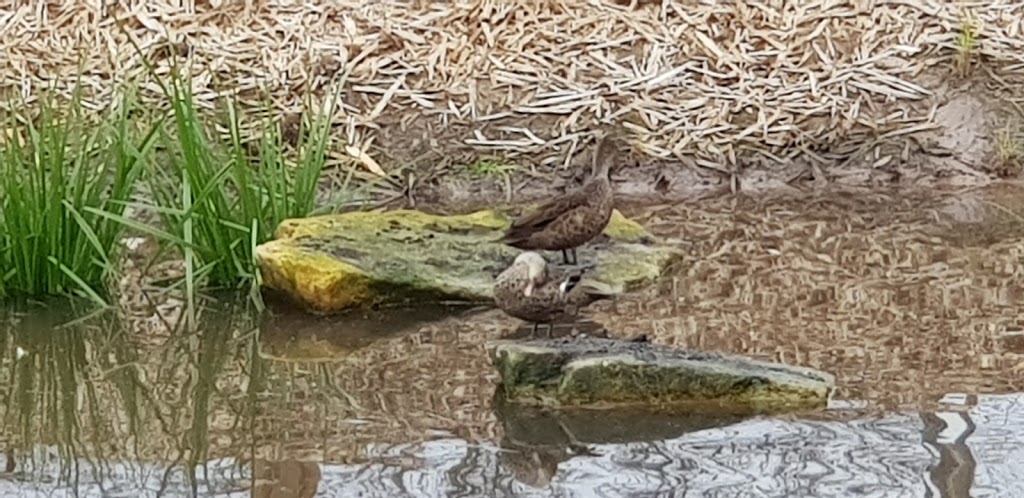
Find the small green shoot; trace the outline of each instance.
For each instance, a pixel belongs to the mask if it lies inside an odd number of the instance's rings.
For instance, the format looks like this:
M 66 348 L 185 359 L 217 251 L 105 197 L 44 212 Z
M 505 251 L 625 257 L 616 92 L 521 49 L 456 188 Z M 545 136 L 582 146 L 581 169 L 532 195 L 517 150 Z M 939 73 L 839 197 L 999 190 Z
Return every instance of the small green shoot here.
M 956 38 L 956 46 L 957 52 L 955 60 L 956 71 L 960 77 L 964 78 L 970 75 L 977 47 L 978 39 L 978 28 L 977 23 L 973 15 L 969 13 L 966 13 L 961 16 L 961 24 L 960 31 Z
M 510 164 L 503 163 L 488 159 L 484 159 L 473 164 L 468 167 L 469 172 L 475 176 L 487 177 L 502 176 L 507 175 L 516 170 L 517 166 Z
M 1000 176 L 1014 176 L 1018 175 L 1021 169 L 1022 154 L 1024 154 L 1021 143 L 1019 131 L 1008 125 L 997 131 L 996 142 L 996 152 L 997 166 Z

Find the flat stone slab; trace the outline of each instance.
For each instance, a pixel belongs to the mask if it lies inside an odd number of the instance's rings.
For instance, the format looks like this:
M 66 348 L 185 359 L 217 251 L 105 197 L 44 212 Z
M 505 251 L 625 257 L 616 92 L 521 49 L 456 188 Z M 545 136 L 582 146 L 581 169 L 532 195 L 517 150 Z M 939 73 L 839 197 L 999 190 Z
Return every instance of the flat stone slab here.
M 508 266 L 521 251 L 498 241 L 512 220 L 493 210 L 453 216 L 435 215 L 413 210 L 358 212 L 288 220 L 280 224 L 273 240 L 257 247 L 256 256 L 265 288 L 282 292 L 312 312 L 331 313 L 358 306 L 443 300 L 492 301 L 494 277 Z M 580 266 L 589 268 L 589 276 L 623 290 L 629 290 L 656 279 L 680 252 L 676 246 L 657 239 L 638 224 L 615 211 L 604 233 L 577 251 Z M 561 252 L 541 252 L 555 271 L 563 268 Z
M 760 361 L 736 355 L 682 350 L 643 342 L 634 342 L 612 339 L 578 337 L 519 341 L 495 341 L 487 345 L 491 359 L 501 378 L 501 387 L 507 402 L 555 407 L 687 406 L 688 410 L 739 413 L 761 413 L 825 407 L 835 387 L 834 375 L 808 368 Z

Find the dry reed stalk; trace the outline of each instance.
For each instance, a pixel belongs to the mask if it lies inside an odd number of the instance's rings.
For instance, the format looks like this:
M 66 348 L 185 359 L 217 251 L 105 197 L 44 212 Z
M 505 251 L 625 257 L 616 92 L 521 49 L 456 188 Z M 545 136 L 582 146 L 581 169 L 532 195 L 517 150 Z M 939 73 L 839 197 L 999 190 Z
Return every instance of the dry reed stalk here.
M 723 170 L 734 171 L 738 155 L 753 154 L 774 160 L 804 154 L 812 144 L 827 144 L 830 151 L 811 160 L 840 160 L 870 137 L 899 135 L 928 128 L 934 120 L 934 94 L 918 81 L 929 68 L 952 68 L 964 3 L 933 0 L 885 0 L 869 2 L 838 0 L 703 3 L 667 1 L 634 8 L 586 0 L 510 3 L 482 0 L 453 3 L 340 0 L 328 3 L 283 1 L 191 0 L 183 9 L 173 0 L 134 1 L 100 7 L 103 2 L 37 0 L 0 12 L 0 88 L 31 95 L 45 85 L 68 90 L 81 63 L 93 103 L 108 98 L 116 83 L 143 75 L 144 69 L 114 17 L 121 20 L 162 74 L 168 74 L 171 51 L 186 57 L 196 73 L 196 99 L 207 107 L 220 92 L 233 92 L 255 109 L 260 92 L 268 92 L 283 115 L 300 109 L 302 88 L 324 89 L 332 77 L 346 81 L 344 107 L 334 118 L 347 132 L 350 145 L 362 152 L 382 130 L 398 126 L 402 135 L 443 136 L 480 154 L 498 150 L 512 156 L 528 153 L 540 164 L 566 164 L 577 134 L 609 120 L 628 124 L 642 153 L 662 158 L 693 156 L 696 164 L 730 164 Z M 1024 3 L 1004 0 L 967 5 L 979 28 L 975 56 L 1014 72 L 1024 72 Z M 147 99 L 161 99 L 152 85 L 146 86 Z

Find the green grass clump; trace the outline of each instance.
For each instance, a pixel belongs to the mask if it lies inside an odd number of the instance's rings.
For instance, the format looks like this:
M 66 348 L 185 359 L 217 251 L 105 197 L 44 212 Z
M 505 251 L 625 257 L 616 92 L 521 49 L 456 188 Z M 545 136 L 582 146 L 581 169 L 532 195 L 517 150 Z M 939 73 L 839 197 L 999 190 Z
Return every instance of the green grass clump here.
M 311 127 L 299 129 L 296 157 L 292 162 L 285 152 L 279 119 L 262 118 L 257 145 L 243 138 L 242 121 L 234 101 L 228 97 L 222 100 L 227 132 L 221 135 L 212 125 L 209 116 L 201 115 L 192 94 L 190 80 L 175 74 L 166 88 L 171 101 L 170 122 L 161 135 L 161 148 L 166 153 L 156 159 L 147 177 L 153 202 L 150 207 L 159 214 L 164 228 L 146 227 L 127 220 L 122 221 L 179 247 L 184 255 L 186 296 L 193 301 L 197 285 L 205 284 L 212 287 L 232 287 L 247 283 L 258 301 L 259 273 L 254 254 L 257 245 L 268 240 L 280 222 L 288 218 L 308 216 L 314 209 L 318 182 L 323 170 L 330 141 L 328 117 L 317 112 Z M 335 101 L 331 98 L 325 111 L 333 111 Z
M 335 109 L 336 94 L 295 133 L 281 129 L 283 123 L 268 111 L 260 120 L 255 140 L 243 136 L 243 120 L 233 99 L 223 98 L 220 116 L 201 113 L 191 93 L 191 82 L 175 73 L 166 85 L 162 82 L 171 110 L 147 114 L 137 107 L 131 91 L 100 115 L 84 109 L 79 91 L 61 105 L 45 94 L 33 105 L 21 105 L 0 114 L 0 298 L 15 294 L 34 296 L 77 292 L 106 305 L 106 286 L 126 228 L 152 235 L 183 254 L 186 270 L 184 285 L 191 310 L 198 286 L 231 287 L 246 283 L 259 303 L 259 273 L 254 254 L 258 244 L 267 241 L 283 219 L 313 215 L 320 180 L 330 143 L 330 114 Z M 159 223 L 147 224 L 125 215 L 141 181 L 149 186 L 144 207 L 158 215 Z M 296 154 L 286 153 L 285 134 L 294 136 Z
M 1024 152 L 1020 139 L 1019 126 L 1013 126 L 1008 124 L 998 131 L 996 138 L 996 156 L 997 162 L 996 166 L 1000 176 L 1016 176 L 1020 173 L 1022 160 Z
M 970 75 L 975 54 L 977 49 L 978 39 L 978 27 L 974 16 L 969 13 L 965 13 L 961 18 L 961 24 L 960 31 L 956 38 L 956 45 L 957 53 L 955 61 L 956 70 L 960 77 L 966 77 Z
M 98 303 L 105 304 L 105 280 L 112 270 L 111 258 L 116 253 L 123 227 L 110 217 L 122 215 L 143 169 L 143 161 L 153 146 L 156 128 L 140 131 L 132 117 L 136 110 L 132 92 L 98 115 L 85 112 L 77 89 L 63 105 L 53 95 L 43 94 L 35 106 L 22 105 L 0 112 L 0 212 L 0 297 L 18 294 L 35 296 L 74 293 L 84 294 Z
M 468 167 L 469 172 L 476 176 L 489 177 L 507 175 L 513 172 L 518 168 L 515 165 L 503 163 L 494 160 L 484 159 L 473 164 Z

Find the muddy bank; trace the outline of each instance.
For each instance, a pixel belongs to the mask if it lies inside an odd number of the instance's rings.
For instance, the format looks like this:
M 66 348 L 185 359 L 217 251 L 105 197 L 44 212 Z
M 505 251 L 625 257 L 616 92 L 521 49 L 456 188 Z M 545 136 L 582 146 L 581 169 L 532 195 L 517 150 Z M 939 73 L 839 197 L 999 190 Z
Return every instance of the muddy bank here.
M 646 204 L 684 201 L 739 194 L 800 195 L 840 190 L 949 189 L 984 186 L 1019 178 L 1024 157 L 1024 135 L 1019 134 L 1020 119 L 1006 110 L 1016 94 L 1024 94 L 1024 84 L 993 90 L 991 82 L 977 80 L 939 89 L 925 131 L 891 136 L 868 136 L 854 146 L 824 147 L 821 155 L 806 154 L 795 148 L 787 159 L 746 158 L 733 168 L 724 157 L 719 164 L 700 164 L 691 158 L 656 158 L 642 153 L 643 142 L 635 138 L 620 154 L 613 180 L 617 195 L 627 203 Z M 545 168 L 525 158 L 509 159 L 501 173 L 480 172 L 471 155 L 461 155 L 462 163 L 438 170 L 422 170 L 398 203 L 406 205 L 443 205 L 448 209 L 530 201 L 561 193 L 580 184 L 585 177 L 591 150 L 582 150 L 563 168 Z M 440 163 L 456 162 L 437 153 L 435 159 Z M 401 150 L 400 142 L 390 146 Z
M 499 9 L 486 2 L 393 4 L 344 1 L 325 8 L 311 4 L 268 5 L 260 9 L 220 1 L 196 6 L 192 13 L 155 5 L 142 16 L 113 5 L 76 18 L 80 5 L 53 6 L 46 11 L 20 6 L 1 71 L 19 75 L 0 82 L 13 95 L 33 95 L 46 86 L 67 94 L 83 68 L 88 108 L 120 91 L 119 81 L 141 79 L 143 101 L 165 109 L 167 105 L 128 39 L 134 40 L 161 75 L 173 63 L 197 69 L 194 94 L 201 108 L 212 108 L 226 89 L 239 96 L 242 111 L 260 109 L 265 97 L 290 128 L 299 121 L 306 89 L 318 97 L 337 89 L 342 104 L 333 122 L 344 144 L 330 154 L 336 177 L 380 183 L 387 194 L 428 202 L 501 197 L 506 191 L 525 198 L 544 195 L 553 182 L 573 177 L 596 128 L 612 126 L 627 130 L 633 146 L 620 192 L 663 201 L 716 192 L 819 188 L 823 185 L 920 186 L 976 184 L 1018 174 L 1021 151 L 1019 104 L 1024 86 L 1024 55 L 1020 50 L 1024 6 L 999 3 L 988 5 L 940 1 L 795 5 L 786 2 L 665 5 L 659 3 L 570 0 L 556 4 L 540 2 Z M 72 59 L 61 44 L 68 36 L 85 41 Z M 288 19 L 289 30 L 277 29 L 281 19 Z

